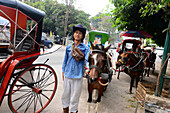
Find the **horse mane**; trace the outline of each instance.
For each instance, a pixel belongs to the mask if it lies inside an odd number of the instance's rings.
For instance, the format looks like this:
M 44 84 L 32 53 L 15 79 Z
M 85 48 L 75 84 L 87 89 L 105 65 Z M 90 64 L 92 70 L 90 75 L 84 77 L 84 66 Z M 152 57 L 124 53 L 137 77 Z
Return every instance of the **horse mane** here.
M 96 44 L 98 45 L 94 46 L 94 49 L 100 50 L 104 51 L 104 46 L 101 44 Z

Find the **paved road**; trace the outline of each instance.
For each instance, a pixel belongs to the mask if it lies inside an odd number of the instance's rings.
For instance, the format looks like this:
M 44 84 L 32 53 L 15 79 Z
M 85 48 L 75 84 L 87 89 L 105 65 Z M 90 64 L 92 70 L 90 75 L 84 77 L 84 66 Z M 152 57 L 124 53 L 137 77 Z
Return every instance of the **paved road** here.
M 107 90 L 102 98 L 100 105 L 100 113 L 134 113 L 135 111 L 136 104 L 135 95 L 135 88 L 133 88 L 133 94 L 128 94 L 130 82 L 130 77 L 127 75 L 123 73 L 121 73 L 120 78 L 120 80 L 117 80 L 115 74 L 113 77 L 112 81 L 109 85 Z M 58 85 L 56 94 L 52 101 L 42 113 L 61 113 L 62 111 L 61 97 L 63 89 L 62 83 L 63 85 L 63 83 L 61 75 L 61 68 L 63 60 L 65 48 L 65 46 L 64 46 L 56 52 L 55 53 L 39 57 L 37 61 L 36 59 L 36 63 L 40 62 L 40 63 L 44 62 L 47 58 L 50 58 L 50 60 L 46 63 L 52 66 L 55 70 L 58 76 Z M 87 100 L 88 96 L 87 87 L 87 81 L 85 77 L 83 80 L 83 85 L 82 92 L 80 100 L 79 109 L 79 113 L 86 113 L 87 107 Z M 7 102 L 7 98 L 6 96 L 0 108 L 0 113 L 11 113 L 11 111 L 9 109 Z M 90 113 L 95 113 L 94 109 L 95 109 L 96 104 L 93 104 L 92 102 L 91 111 Z M 142 113 L 145 111 L 144 110 L 139 108 L 138 111 L 138 113 Z M 114 58 L 112 59 L 116 59 L 117 57 L 117 55 L 114 51 Z M 155 76 L 148 78 L 145 79 L 155 79 Z M 50 50 L 53 50 L 57 45 L 56 45 Z

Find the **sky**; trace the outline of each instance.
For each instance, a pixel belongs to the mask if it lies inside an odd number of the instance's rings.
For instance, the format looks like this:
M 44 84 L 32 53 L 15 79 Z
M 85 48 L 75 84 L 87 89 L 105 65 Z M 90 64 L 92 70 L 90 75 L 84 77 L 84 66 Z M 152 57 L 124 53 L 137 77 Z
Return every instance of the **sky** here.
M 96 15 L 100 12 L 102 12 L 103 9 L 105 9 L 107 4 L 109 4 L 109 0 L 75 0 L 75 5 L 74 5 L 76 9 L 81 10 L 82 10 L 87 13 L 91 15 L 91 17 L 95 16 Z M 64 0 L 56 0 L 60 3 Z

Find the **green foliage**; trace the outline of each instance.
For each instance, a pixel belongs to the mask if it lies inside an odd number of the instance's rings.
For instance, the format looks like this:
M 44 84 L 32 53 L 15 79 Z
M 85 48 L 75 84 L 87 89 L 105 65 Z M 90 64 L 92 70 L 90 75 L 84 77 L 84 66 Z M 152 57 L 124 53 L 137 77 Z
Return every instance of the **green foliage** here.
M 100 13 L 96 15 L 96 16 L 91 18 L 90 20 L 92 27 L 96 29 L 97 30 L 101 31 L 105 31 L 105 32 L 109 33 L 111 39 L 111 43 L 112 43 L 116 40 L 114 39 L 117 39 L 117 34 L 115 34 L 115 32 L 116 28 L 111 26 L 113 25 L 111 22 L 111 17 L 106 15 L 102 13 Z
M 157 1 L 148 1 L 144 7 L 140 7 L 142 8 L 138 11 L 143 14 L 140 16 L 144 16 L 143 17 L 148 15 L 149 16 L 153 15 L 157 13 L 159 13 L 160 10 L 163 10 L 165 13 L 166 14 L 162 17 L 166 20 L 164 21 L 169 21 L 170 17 L 170 9 L 169 11 L 170 7 L 170 6 L 167 5 L 170 4 L 170 1 L 166 0 L 159 0 L 159 2 Z
M 110 2 L 115 8 L 110 11 L 108 11 L 107 15 L 110 15 L 112 18 L 113 27 L 118 27 L 118 30 L 123 30 L 121 31 L 130 30 L 142 30 L 149 33 L 150 34 L 154 37 L 153 39 L 158 45 L 163 46 L 164 46 L 165 39 L 166 37 L 166 33 L 161 32 L 168 27 L 168 22 L 170 19 L 168 14 L 169 10 L 167 10 L 168 6 L 167 5 L 168 2 L 165 0 L 159 0 L 159 3 L 155 3 L 158 1 L 152 0 L 110 0 Z
M 28 4 L 45 12 L 45 17 L 43 23 L 43 32 L 45 32 L 49 34 L 51 30 L 55 35 L 58 35 L 62 37 L 64 36 L 64 22 L 65 18 L 66 6 L 63 4 L 58 3 L 57 1 L 51 0 L 44 0 L 42 1 L 38 1 L 34 3 L 32 2 L 25 2 Z M 90 29 L 89 19 L 88 19 L 90 15 L 85 13 L 86 12 L 77 10 L 73 7 L 72 6 L 69 14 L 68 25 L 67 29 L 68 28 L 67 34 L 71 34 L 72 30 L 72 26 L 77 24 L 81 24 L 87 28 L 89 31 Z

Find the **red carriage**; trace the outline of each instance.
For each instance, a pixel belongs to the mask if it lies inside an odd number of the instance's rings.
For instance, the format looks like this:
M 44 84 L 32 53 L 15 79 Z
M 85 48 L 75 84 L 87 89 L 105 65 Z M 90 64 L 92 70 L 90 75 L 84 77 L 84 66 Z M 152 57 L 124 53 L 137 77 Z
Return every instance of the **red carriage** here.
M 8 104 L 11 111 L 16 113 L 19 112 L 41 112 L 50 102 L 54 96 L 57 86 L 57 76 L 53 68 L 45 63 L 39 64 L 34 64 L 34 61 L 41 55 L 45 54 L 45 52 L 42 53 L 40 52 L 41 44 L 42 24 L 45 13 L 30 6 L 18 1 L 14 0 L 0 0 L 0 19 L 6 20 L 4 25 L 0 24 L 0 31 L 1 35 L 0 39 L 0 52 L 1 50 L 0 57 L 0 106 L 5 96 L 8 96 Z M 10 34 L 6 33 L 10 32 Z

